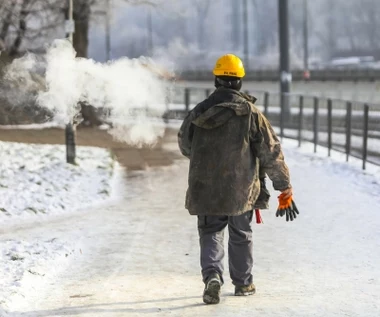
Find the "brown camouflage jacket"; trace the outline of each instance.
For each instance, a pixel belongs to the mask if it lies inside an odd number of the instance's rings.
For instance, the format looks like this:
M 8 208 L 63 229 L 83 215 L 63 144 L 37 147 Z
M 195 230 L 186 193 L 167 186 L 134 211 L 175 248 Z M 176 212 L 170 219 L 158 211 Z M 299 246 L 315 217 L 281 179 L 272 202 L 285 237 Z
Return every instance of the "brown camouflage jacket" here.
M 239 215 L 254 208 L 262 208 L 256 202 L 260 193 L 260 178 L 267 174 L 276 190 L 282 190 L 290 187 L 289 171 L 284 159 L 280 143 L 269 122 L 259 110 L 254 106 L 255 98 L 238 91 L 226 88 L 220 87 L 208 98 L 196 106 L 185 118 L 178 134 L 179 147 L 183 155 L 190 159 L 188 183 L 185 205 L 191 215 L 223 215 L 234 216 Z

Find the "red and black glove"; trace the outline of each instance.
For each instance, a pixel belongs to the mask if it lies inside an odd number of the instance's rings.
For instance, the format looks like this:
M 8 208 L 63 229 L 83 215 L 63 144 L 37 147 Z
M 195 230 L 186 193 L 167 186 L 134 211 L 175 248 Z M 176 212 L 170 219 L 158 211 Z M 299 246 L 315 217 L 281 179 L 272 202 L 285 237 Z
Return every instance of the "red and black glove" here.
M 286 216 L 286 221 L 293 221 L 299 213 L 298 209 L 292 197 L 292 193 L 291 189 L 289 189 L 283 192 L 278 196 L 279 204 L 276 214 L 276 217 L 280 216 L 282 218 L 285 214 Z

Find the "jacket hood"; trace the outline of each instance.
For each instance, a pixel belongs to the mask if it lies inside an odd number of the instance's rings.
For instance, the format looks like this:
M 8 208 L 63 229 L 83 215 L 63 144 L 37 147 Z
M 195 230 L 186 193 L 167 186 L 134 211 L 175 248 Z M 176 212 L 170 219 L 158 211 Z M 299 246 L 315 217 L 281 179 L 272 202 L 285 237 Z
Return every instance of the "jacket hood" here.
M 241 116 L 248 115 L 251 111 L 251 104 L 258 100 L 254 97 L 244 93 L 231 89 L 220 87 L 214 91 L 214 93 L 205 101 L 210 103 L 211 106 L 197 117 L 192 123 L 197 126 L 206 129 L 211 129 L 216 128 L 224 124 L 234 115 Z

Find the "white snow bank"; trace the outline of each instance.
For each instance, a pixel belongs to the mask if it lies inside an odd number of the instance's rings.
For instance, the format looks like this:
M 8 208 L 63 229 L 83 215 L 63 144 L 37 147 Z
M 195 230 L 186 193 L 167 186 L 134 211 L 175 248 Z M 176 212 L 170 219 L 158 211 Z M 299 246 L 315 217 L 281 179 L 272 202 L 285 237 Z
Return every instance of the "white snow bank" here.
M 77 165 L 66 164 L 64 145 L 42 145 L 0 142 L 1 163 L 0 168 L 0 235 L 0 255 L 0 317 L 7 314 L 1 309 L 6 307 L 9 297 L 24 296 L 23 291 L 32 290 L 36 283 L 42 283 L 38 279 L 46 275 L 45 280 L 51 279 L 58 270 L 65 267 L 70 254 L 80 251 L 80 246 L 73 237 L 68 237 L 63 240 L 55 238 L 49 239 L 42 237 L 31 241 L 29 237 L 23 237 L 19 234 L 9 237 L 9 233 L 18 230 L 18 226 L 29 225 L 38 226 L 43 221 L 51 219 L 53 215 L 63 215 L 88 207 L 108 202 L 111 198 L 115 198 L 120 193 L 115 193 L 122 174 L 122 170 L 113 158 L 108 150 L 90 147 L 77 147 Z
M 66 127 L 62 124 L 52 121 L 53 122 L 48 122 L 35 124 L 31 124 L 11 125 L 0 125 L 0 129 L 9 130 L 13 130 L 15 129 L 20 130 L 18 129 L 25 130 L 40 130 L 50 128 L 62 128 Z
M 50 240 L 29 242 L 24 240 L 20 241 L 12 239 L 7 240 L 0 243 L 1 248 L 0 257 L 0 279 L 1 283 L 0 292 L 0 306 L 6 307 L 9 296 L 24 296 L 25 294 L 20 293 L 20 289 L 26 291 L 32 289 L 36 283 L 36 279 L 43 277 L 46 279 L 52 278 L 56 272 L 65 267 L 68 260 L 69 255 L 75 252 L 74 242 L 61 241 L 55 238 Z M 0 316 L 6 316 L 6 313 L 0 309 Z
M 114 168 L 114 161 L 109 152 L 103 149 L 88 147 L 77 147 L 77 165 L 66 164 L 65 147 L 61 145 L 41 145 L 0 142 L 1 163 L 0 168 L 0 223 L 20 222 L 37 215 L 43 215 L 60 213 L 80 208 L 103 201 L 110 197 L 111 189 L 110 183 Z

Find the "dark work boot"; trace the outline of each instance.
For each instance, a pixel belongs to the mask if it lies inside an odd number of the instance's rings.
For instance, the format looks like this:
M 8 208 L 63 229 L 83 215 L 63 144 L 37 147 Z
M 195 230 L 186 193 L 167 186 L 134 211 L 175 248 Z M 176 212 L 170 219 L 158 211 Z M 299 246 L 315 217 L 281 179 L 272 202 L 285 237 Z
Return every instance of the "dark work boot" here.
M 203 295 L 203 302 L 206 304 L 218 304 L 220 301 L 220 292 L 222 283 L 219 274 L 215 273 L 211 274 L 213 275 L 210 275 L 205 284 L 205 287 Z
M 256 290 L 254 283 L 249 285 L 245 286 L 244 285 L 240 286 L 235 286 L 235 296 L 246 296 L 255 294 Z

